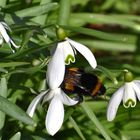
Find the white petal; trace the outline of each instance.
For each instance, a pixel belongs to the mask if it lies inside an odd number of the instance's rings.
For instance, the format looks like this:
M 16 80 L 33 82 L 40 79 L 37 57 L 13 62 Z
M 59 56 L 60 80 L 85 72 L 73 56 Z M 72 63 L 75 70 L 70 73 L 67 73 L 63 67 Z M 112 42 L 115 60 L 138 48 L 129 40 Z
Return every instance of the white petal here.
M 123 98 L 123 104 L 125 108 L 134 107 L 135 107 L 136 103 L 136 97 L 133 87 L 133 82 L 129 82 L 125 83 L 124 89 L 125 87 Z
M 0 22 L 4 27 L 5 28 L 11 32 L 11 28 L 4 22 Z
M 135 80 L 134 80 L 133 84 L 133 88 L 136 94 L 139 101 L 140 101 L 140 83 Z
M 112 121 L 115 117 L 119 106 L 123 97 L 124 87 L 119 88 L 115 93 L 114 93 L 109 102 L 109 104 L 107 110 L 107 119 L 108 121 Z
M 3 22 L 0 22 L 0 32 L 6 43 L 11 43 L 15 48 L 19 48 L 19 46 L 18 46 L 12 40 L 7 33 L 6 29 L 10 30 L 10 27 L 6 23 Z M 14 52 L 14 50 L 12 50 Z M 5 28 L 7 28 L 5 29 Z
M 46 126 L 46 128 L 48 132 L 50 135 L 54 135 L 61 127 L 63 122 L 64 116 L 64 110 L 63 103 L 62 103 L 60 95 L 56 94 L 52 100 L 51 100 L 48 110 L 45 122 Z
M 78 103 L 78 101 L 76 101 L 67 96 L 61 89 L 62 100 L 63 104 L 70 106 L 74 105 Z
M 48 91 L 49 90 L 41 92 L 38 96 L 35 97 L 29 106 L 27 110 L 27 115 L 28 113 L 30 117 L 33 117 L 33 115 L 38 104 L 39 104 L 43 97 Z
M 7 43 L 10 41 L 10 38 L 8 34 L 7 33 L 7 32 L 2 23 L 0 23 L 0 32 L 4 39 Z
M 68 65 L 72 62 L 73 64 L 75 62 L 75 58 L 74 51 L 68 41 L 63 41 L 65 42 L 61 42 L 61 44 L 63 48 L 65 60 L 65 64 Z M 60 44 L 60 43 L 59 42 L 59 44 Z
M 21 46 L 18 46 L 14 43 L 12 39 L 10 39 L 10 43 L 16 48 L 19 48 Z
M 48 84 L 51 89 L 55 89 L 55 88 L 59 87 L 62 82 L 64 78 L 65 68 L 64 58 L 63 49 L 61 45 L 60 47 L 59 43 L 54 54 L 48 65 L 47 75 L 45 76 L 47 76 L 47 80 Z
M 55 90 L 50 90 L 44 97 L 42 103 L 43 104 L 48 101 L 52 99 L 55 93 Z
M 2 45 L 3 41 L 4 41 L 2 36 L 0 34 L 0 45 Z
M 97 64 L 96 60 L 93 54 L 90 50 L 90 49 L 83 45 L 68 38 L 66 38 L 67 42 L 68 40 L 69 42 L 72 46 L 76 48 L 76 50 L 78 50 L 85 58 L 89 63 L 91 66 L 91 67 L 96 68 Z
M 135 82 L 139 84 L 140 84 L 140 80 L 135 80 L 132 82 Z

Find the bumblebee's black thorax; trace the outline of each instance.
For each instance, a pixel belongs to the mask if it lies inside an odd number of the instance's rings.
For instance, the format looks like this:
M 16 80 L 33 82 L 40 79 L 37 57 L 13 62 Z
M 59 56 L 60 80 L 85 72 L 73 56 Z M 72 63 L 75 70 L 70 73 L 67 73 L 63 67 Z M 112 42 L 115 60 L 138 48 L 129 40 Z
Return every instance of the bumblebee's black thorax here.
M 105 88 L 99 78 L 95 75 L 88 73 L 84 72 L 84 71 L 78 68 L 70 68 L 66 70 L 66 72 L 63 83 L 62 82 L 61 88 L 65 91 L 63 92 L 70 93 L 76 93 L 85 95 L 89 95 L 93 97 L 94 97 L 99 94 L 100 95 L 105 93 Z

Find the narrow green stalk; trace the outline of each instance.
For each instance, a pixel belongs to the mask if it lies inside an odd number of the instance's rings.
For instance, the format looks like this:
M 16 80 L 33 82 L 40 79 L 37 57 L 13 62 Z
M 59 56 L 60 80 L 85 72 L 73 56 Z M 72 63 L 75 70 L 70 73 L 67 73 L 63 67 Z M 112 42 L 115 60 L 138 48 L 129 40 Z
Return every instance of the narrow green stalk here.
M 81 105 L 87 115 L 90 119 L 96 126 L 99 130 L 100 132 L 106 140 L 111 140 L 110 136 L 109 136 L 102 125 L 99 121 L 94 113 L 90 108 L 84 101 Z
M 114 72 L 112 72 L 108 69 L 102 66 L 98 65 L 97 68 L 97 70 L 103 72 L 107 77 L 111 79 L 114 84 L 118 84 L 118 82 L 114 74 L 112 73 Z
M 58 20 L 58 24 L 61 25 L 68 25 L 69 21 L 70 14 L 70 10 L 71 4 L 70 5 L 71 0 L 61 0 L 60 3 L 59 9 Z
M 0 94 L 1 96 L 6 98 L 7 96 L 7 82 L 5 77 L 3 77 L 2 79 L 1 77 L 0 84 Z M 2 139 L 2 130 L 4 126 L 5 118 L 5 113 L 1 111 L 0 112 L 0 140 Z
M 37 16 L 33 19 L 31 19 L 37 23 L 42 24 L 40 25 L 45 25 L 46 20 L 48 16 L 47 12 L 46 14 L 38 16 Z M 46 4 L 51 2 L 53 0 L 41 0 L 40 3 L 40 5 Z
M 74 119 L 70 116 L 69 119 L 71 122 L 74 128 L 78 134 L 80 136 L 81 140 L 86 140 L 86 139 L 83 135 L 80 129 Z
M 92 23 L 92 24 L 94 23 L 98 24 L 96 23 L 101 24 L 101 23 L 104 24 L 117 24 L 122 26 L 127 27 L 134 29 L 138 31 L 140 30 L 140 25 L 133 20 L 133 19 L 137 19 L 136 17 L 132 17 L 132 16 L 128 18 L 126 16 L 124 17 L 109 15 L 105 16 L 107 15 L 96 14 L 84 13 L 73 13 L 72 15 L 71 13 L 70 23 L 80 22 L 81 20 L 81 23 L 85 24 L 88 23 Z M 138 20 L 139 22 L 139 19 Z
M 112 33 L 114 34 L 103 32 L 104 31 L 93 30 L 95 29 L 90 29 L 82 27 L 68 26 L 62 26 L 63 29 L 64 27 L 64 29 L 76 32 L 87 35 L 95 37 L 106 40 L 116 41 L 123 42 L 130 42 L 130 39 L 132 39 L 131 41 L 132 43 L 136 42 L 137 38 L 137 37 L 129 35 L 127 36 L 126 34 L 126 36 L 123 34 L 116 34 Z M 127 41 L 125 41 L 123 40 L 127 39 Z

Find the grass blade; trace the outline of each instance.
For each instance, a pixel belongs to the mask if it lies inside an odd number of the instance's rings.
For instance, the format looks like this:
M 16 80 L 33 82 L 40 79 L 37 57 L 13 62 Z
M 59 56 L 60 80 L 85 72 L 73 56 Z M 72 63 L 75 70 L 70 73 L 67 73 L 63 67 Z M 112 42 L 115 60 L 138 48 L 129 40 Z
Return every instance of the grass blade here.
M 1 77 L 0 86 L 0 96 L 5 97 L 6 99 L 7 95 L 7 82 L 5 77 L 3 77 L 2 79 Z M 2 131 L 4 126 L 5 120 L 5 113 L 1 111 L 0 112 L 0 140 L 2 139 Z
M 20 17 L 35 16 L 37 16 L 47 13 L 52 10 L 56 9 L 58 7 L 57 3 L 47 3 L 47 4 L 36 6 L 29 8 L 21 10 L 16 12 L 15 14 Z
M 10 139 L 11 140 L 20 140 L 21 138 L 21 134 L 22 133 L 18 132 L 17 133 L 13 135 Z
M 3 63 L 0 63 L 0 67 L 2 68 L 7 67 L 14 67 L 26 65 L 27 65 L 31 64 L 27 62 L 7 62 Z
M 60 3 L 59 11 L 58 20 L 58 24 L 61 25 L 67 25 L 69 20 L 70 12 L 70 7 L 71 5 L 70 4 L 71 0 L 61 0 Z
M 100 39 L 108 40 L 115 41 L 124 42 L 124 41 L 126 38 L 129 42 L 129 39 L 134 39 L 133 40 L 133 42 L 137 39 L 133 36 L 131 36 L 131 38 L 129 36 L 125 35 L 119 35 L 115 34 L 107 33 L 100 31 L 92 29 L 90 29 L 82 27 L 67 26 L 61 26 L 65 29 L 70 30 L 75 32 L 80 33 L 91 36 L 96 37 Z
M 81 105 L 87 115 L 93 123 L 94 123 L 101 133 L 106 140 L 111 140 L 110 136 L 109 136 L 102 125 L 99 121 L 94 113 L 88 106 L 84 101 Z
M 16 105 L 5 98 L 1 96 L 0 97 L 0 110 L 7 114 L 8 115 L 14 118 L 27 124 L 34 125 L 35 125 L 34 121 L 20 108 Z
M 86 140 L 86 139 L 83 135 L 80 129 L 75 121 L 72 117 L 69 117 L 69 119 L 71 122 L 74 128 L 78 134 L 80 136 L 81 140 Z

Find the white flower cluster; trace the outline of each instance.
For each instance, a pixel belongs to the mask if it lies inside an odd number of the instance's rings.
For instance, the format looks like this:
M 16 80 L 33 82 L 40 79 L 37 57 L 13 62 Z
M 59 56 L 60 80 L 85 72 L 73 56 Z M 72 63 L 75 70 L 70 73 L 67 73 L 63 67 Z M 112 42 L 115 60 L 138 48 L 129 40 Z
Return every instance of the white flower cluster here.
M 95 58 L 92 52 L 85 46 L 66 37 L 65 37 L 63 41 L 58 43 L 55 51 L 48 65 L 48 68 L 46 76 L 47 81 L 49 88 L 48 90 L 42 92 L 36 97 L 33 100 L 29 106 L 27 110 L 27 112 L 31 117 L 33 116 L 38 104 L 42 102 L 43 103 L 50 101 L 49 107 L 47 113 L 45 122 L 46 128 L 48 132 L 50 135 L 54 135 L 61 127 L 64 119 L 64 105 L 72 106 L 78 103 L 78 101 L 74 100 L 67 96 L 61 88 L 60 86 L 62 83 L 64 79 L 65 71 L 65 65 L 68 65 L 75 62 L 75 56 L 77 52 L 78 51 L 88 62 L 93 69 L 95 69 L 97 65 L 96 59 Z M 122 86 L 114 93 L 109 102 L 107 110 L 107 119 L 108 121 L 112 121 L 115 117 L 119 106 L 122 100 L 123 100 L 123 104 L 125 108 L 131 107 L 135 107 L 136 105 L 136 96 L 140 102 L 140 80 L 129 80 L 131 81 L 126 81 L 124 85 Z M 4 41 L 10 45 L 12 51 L 14 52 L 16 51 L 12 49 L 11 45 L 15 48 L 19 48 L 8 35 L 7 30 L 11 31 L 10 27 L 5 23 L 4 22 L 0 22 L 0 46 Z
M 78 102 L 68 97 L 63 91 L 60 87 L 61 83 L 63 82 L 65 71 L 65 65 L 69 65 L 71 61 L 72 62 L 75 62 L 75 58 L 76 50 L 81 53 L 93 68 L 95 68 L 97 65 L 96 60 L 94 56 L 90 50 L 85 46 L 68 38 L 64 38 L 66 39 L 62 42 L 58 43 L 57 47 L 48 65 L 48 68 L 46 76 L 47 78 L 47 82 L 49 86 L 49 90 L 45 91 L 41 93 L 33 100 L 28 108 L 27 113 L 32 117 L 37 106 L 40 102 L 43 102 L 50 101 L 50 104 L 47 113 L 45 122 L 47 131 L 50 135 L 54 135 L 61 127 L 63 122 L 64 116 L 64 108 L 63 104 L 66 105 L 71 106 L 77 104 Z

